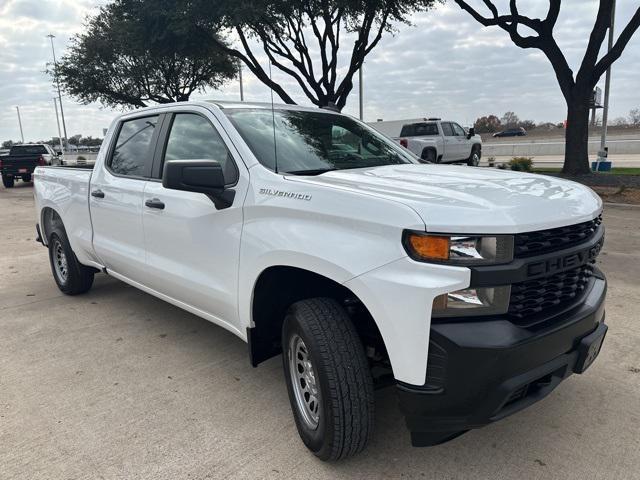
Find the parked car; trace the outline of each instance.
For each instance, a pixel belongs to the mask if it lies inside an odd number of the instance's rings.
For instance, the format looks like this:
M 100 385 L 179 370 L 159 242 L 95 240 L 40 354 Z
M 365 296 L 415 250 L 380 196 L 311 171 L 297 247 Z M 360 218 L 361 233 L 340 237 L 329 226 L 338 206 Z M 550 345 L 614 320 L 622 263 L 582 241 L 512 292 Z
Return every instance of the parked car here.
M 32 178 L 32 174 L 36 166 L 52 165 L 59 164 L 60 158 L 50 146 L 46 144 L 22 144 L 11 147 L 9 155 L 0 157 L 0 170 L 2 177 L 2 181 L 5 188 L 13 188 L 16 177 L 25 182 L 30 182 Z
M 517 127 L 519 128 L 512 128 L 504 130 L 500 132 L 494 133 L 493 136 L 495 138 L 504 137 L 525 136 L 527 135 L 527 131 L 522 127 Z
M 427 121 L 403 125 L 400 136 L 397 140 L 401 145 L 409 150 L 426 162 L 433 163 L 449 163 L 464 162 L 471 166 L 478 166 L 481 158 L 482 141 L 480 136 L 475 134 L 473 127 L 467 131 L 456 123 L 433 118 Z
M 374 386 L 395 386 L 414 446 L 434 445 L 517 412 L 546 396 L 571 374 L 584 372 L 598 356 L 607 328 L 604 322 L 605 278 L 595 262 L 604 240 L 601 199 L 587 187 L 559 178 L 509 171 L 423 164 L 410 152 L 356 119 L 334 112 L 289 105 L 184 102 L 138 110 L 118 117 L 108 131 L 94 168 L 37 167 L 35 173 L 36 227 L 39 239 L 48 247 L 53 278 L 61 291 L 72 296 L 90 290 L 96 272 L 107 274 L 225 328 L 248 343 L 248 356 L 253 366 L 282 353 L 284 374 L 295 423 L 305 445 L 322 460 L 344 458 L 363 450 L 374 428 Z

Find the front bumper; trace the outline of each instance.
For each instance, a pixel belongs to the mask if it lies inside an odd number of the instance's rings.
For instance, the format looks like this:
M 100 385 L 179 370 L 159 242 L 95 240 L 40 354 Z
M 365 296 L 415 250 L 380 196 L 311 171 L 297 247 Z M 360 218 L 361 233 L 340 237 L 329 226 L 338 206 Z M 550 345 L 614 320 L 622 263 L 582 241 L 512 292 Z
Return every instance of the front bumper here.
M 606 291 L 606 281 L 600 273 L 593 281 L 579 304 L 556 314 L 552 320 L 534 328 L 521 327 L 504 318 L 486 319 L 482 321 L 452 321 L 431 324 L 430 351 L 437 352 L 434 370 L 426 376 L 440 381 L 421 387 L 398 382 L 399 399 L 414 446 L 434 445 L 451 439 L 472 428 L 478 428 L 512 414 L 542 399 L 557 387 L 559 383 L 573 373 L 581 373 L 597 355 L 607 328 L 604 322 L 604 302 Z

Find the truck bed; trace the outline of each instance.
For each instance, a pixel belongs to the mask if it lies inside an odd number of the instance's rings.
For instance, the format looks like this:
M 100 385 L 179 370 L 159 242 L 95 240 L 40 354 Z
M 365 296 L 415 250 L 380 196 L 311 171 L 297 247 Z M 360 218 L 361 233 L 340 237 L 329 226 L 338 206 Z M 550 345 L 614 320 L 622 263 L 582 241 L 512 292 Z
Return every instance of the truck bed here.
M 89 207 L 89 187 L 93 166 L 38 166 L 34 173 L 34 187 L 37 212 L 42 212 L 43 217 L 51 210 L 55 211 L 59 216 L 65 219 L 65 228 L 73 249 L 80 261 L 88 262 L 94 259 L 92 243 L 92 231 Z M 45 225 L 44 219 L 37 219 L 40 225 Z M 42 232 L 45 243 L 47 232 Z

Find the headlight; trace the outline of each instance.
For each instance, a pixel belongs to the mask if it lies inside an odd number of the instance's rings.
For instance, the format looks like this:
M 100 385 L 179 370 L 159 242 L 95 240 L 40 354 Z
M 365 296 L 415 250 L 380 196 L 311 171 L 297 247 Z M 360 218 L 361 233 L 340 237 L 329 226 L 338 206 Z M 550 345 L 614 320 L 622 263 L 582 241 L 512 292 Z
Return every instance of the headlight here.
M 428 234 L 421 232 L 405 231 L 403 239 L 404 247 L 411 258 L 418 261 L 464 266 L 473 265 L 491 265 L 508 263 L 513 260 L 514 246 L 514 237 L 509 235 L 489 236 L 471 236 Z
M 470 316 L 497 315 L 507 313 L 509 305 L 510 291 L 510 286 L 501 286 L 503 287 L 479 288 L 471 288 L 452 292 L 439 296 L 434 299 L 432 310 L 432 317 L 453 317 Z

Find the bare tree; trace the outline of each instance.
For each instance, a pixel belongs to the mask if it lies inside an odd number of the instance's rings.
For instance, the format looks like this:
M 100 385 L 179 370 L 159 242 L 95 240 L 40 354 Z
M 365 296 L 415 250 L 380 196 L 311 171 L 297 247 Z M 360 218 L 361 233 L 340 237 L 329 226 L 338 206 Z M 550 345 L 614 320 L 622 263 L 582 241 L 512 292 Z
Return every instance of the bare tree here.
M 507 128 L 511 128 L 519 126 L 520 120 L 518 116 L 513 112 L 512 111 L 508 111 L 502 116 L 501 121 L 503 125 Z
M 258 79 L 268 86 L 287 103 L 295 103 L 290 94 L 274 80 L 258 59 L 261 49 L 273 66 L 293 79 L 312 103 L 320 107 L 332 105 L 341 110 L 345 106 L 348 96 L 353 88 L 353 77 L 362 66 L 365 58 L 378 44 L 385 33 L 394 33 L 394 22 L 409 23 L 412 14 L 429 9 L 442 0 L 368 0 L 364 2 L 349 0 L 256 0 L 249 2 L 240 2 L 236 0 L 221 0 L 214 2 L 207 0 L 193 0 L 190 10 L 197 24 L 207 26 L 216 21 L 238 37 L 240 47 L 235 48 L 212 38 L 225 53 L 239 59 L 255 74 Z M 346 61 L 344 65 L 339 65 L 340 52 Z M 257 40 L 260 45 L 256 47 L 250 40 Z M 353 40 L 349 39 L 346 34 L 352 35 Z
M 549 8 L 545 19 L 537 19 L 524 16 L 519 13 L 516 0 L 509 0 L 509 13 L 501 14 L 492 0 L 481 0 L 488 11 L 485 16 L 464 0 L 454 0 L 459 6 L 485 27 L 497 26 L 506 31 L 515 45 L 524 49 L 535 48 L 543 52 L 552 65 L 559 85 L 568 107 L 566 137 L 566 150 L 563 172 L 573 174 L 582 174 L 590 172 L 588 157 L 588 130 L 590 97 L 594 88 L 603 74 L 620 56 L 634 34 L 640 26 L 640 6 L 622 31 L 610 52 L 599 58 L 599 53 L 611 24 L 613 0 L 599 0 L 599 9 L 581 65 L 575 76 L 553 35 L 560 11 L 561 0 L 549 0 Z M 528 35 L 519 32 L 521 27 L 525 27 L 536 34 Z

